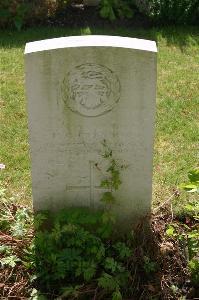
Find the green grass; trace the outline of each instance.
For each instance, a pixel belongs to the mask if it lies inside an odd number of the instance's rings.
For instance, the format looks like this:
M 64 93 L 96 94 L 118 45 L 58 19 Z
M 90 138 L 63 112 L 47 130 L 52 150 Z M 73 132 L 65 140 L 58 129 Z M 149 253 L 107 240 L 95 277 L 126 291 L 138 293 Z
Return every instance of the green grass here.
M 169 196 L 178 182 L 184 181 L 188 170 L 197 165 L 197 140 L 199 132 L 197 124 L 197 117 L 199 101 L 198 91 L 199 43 L 199 38 L 197 34 L 197 28 L 188 27 L 186 28 L 171 28 L 143 30 L 107 29 L 101 29 L 83 28 L 79 29 L 41 28 L 33 28 L 19 32 L 5 31 L 0 33 L 0 41 L 1 45 L 0 52 L 1 87 L 0 94 L 0 163 L 6 164 L 6 169 L 0 171 L 0 179 L 8 194 L 17 196 L 18 201 L 25 203 L 30 203 L 31 195 L 31 189 L 30 166 L 27 121 L 26 105 L 24 89 L 24 58 L 23 53 L 26 42 L 43 39 L 64 36 L 86 34 L 109 34 L 142 38 L 156 40 L 158 45 L 158 78 L 157 101 L 156 133 L 154 159 L 153 197 L 154 203 L 161 202 Z

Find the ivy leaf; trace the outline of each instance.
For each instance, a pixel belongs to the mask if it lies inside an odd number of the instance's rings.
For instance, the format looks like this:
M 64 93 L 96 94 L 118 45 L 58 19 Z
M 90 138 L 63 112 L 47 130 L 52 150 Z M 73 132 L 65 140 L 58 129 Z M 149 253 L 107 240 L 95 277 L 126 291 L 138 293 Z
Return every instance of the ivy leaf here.
M 103 194 L 101 200 L 103 202 L 107 204 L 114 203 L 116 201 L 115 198 L 111 192 L 106 192 L 104 193 Z
M 110 180 L 106 179 L 104 180 L 102 180 L 100 185 L 101 187 L 110 188 L 111 187 L 111 183 Z

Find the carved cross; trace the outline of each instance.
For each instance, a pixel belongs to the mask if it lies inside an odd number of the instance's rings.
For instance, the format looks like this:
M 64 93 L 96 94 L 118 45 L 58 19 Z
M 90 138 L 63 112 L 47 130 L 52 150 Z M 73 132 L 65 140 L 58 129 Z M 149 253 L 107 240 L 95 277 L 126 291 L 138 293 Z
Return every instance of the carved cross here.
M 89 181 L 89 185 L 87 186 L 67 186 L 67 190 L 73 191 L 78 190 L 89 190 L 90 200 L 90 207 L 94 207 L 94 204 L 95 190 L 103 190 L 105 191 L 109 189 L 100 186 L 96 186 L 95 184 L 94 171 L 96 169 L 96 165 L 94 161 L 89 161 L 90 175 Z

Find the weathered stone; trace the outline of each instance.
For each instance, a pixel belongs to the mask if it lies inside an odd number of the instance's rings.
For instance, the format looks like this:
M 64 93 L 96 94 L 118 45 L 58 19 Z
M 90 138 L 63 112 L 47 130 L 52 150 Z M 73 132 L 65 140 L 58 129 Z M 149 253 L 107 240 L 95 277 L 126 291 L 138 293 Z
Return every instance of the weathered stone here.
M 150 211 L 151 203 L 152 171 L 154 124 L 156 89 L 156 42 L 122 37 L 98 36 L 82 36 L 61 38 L 28 43 L 25 51 L 26 73 L 26 84 L 28 103 L 30 139 L 32 164 L 33 203 L 35 210 L 48 209 L 56 210 L 65 206 L 84 206 L 99 207 L 99 200 L 104 190 L 100 187 L 100 183 L 106 170 L 105 160 L 102 156 L 102 141 L 106 139 L 108 146 L 112 149 L 114 158 L 127 165 L 126 169 L 121 172 L 122 184 L 119 190 L 115 194 L 118 201 L 116 209 L 120 217 L 131 222 L 144 215 Z

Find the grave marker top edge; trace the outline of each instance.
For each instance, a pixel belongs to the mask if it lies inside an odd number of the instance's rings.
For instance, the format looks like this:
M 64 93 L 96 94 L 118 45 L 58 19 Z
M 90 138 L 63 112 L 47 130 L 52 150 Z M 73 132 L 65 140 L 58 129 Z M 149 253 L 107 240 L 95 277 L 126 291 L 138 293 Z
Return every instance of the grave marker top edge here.
M 155 41 L 141 39 L 125 37 L 116 36 L 96 35 L 87 35 L 83 36 L 75 36 L 56 38 L 43 40 L 32 42 L 27 43 L 25 49 L 25 54 L 27 54 L 44 51 L 56 49 L 66 48 L 81 47 L 110 47 L 123 48 L 139 50 L 151 52 L 157 52 L 157 47 Z

